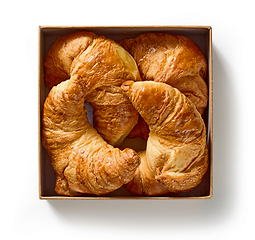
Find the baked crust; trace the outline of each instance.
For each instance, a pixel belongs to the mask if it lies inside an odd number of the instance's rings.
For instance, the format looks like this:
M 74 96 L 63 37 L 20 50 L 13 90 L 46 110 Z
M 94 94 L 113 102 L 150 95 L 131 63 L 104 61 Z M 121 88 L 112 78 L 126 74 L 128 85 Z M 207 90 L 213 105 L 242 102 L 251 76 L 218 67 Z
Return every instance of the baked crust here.
M 150 133 L 147 142 L 146 152 L 140 152 L 141 164 L 136 171 L 135 178 L 126 186 L 130 191 L 136 194 L 143 195 L 160 195 L 172 192 L 189 191 L 198 185 L 201 181 L 208 168 L 208 148 L 206 142 L 206 128 L 202 119 L 194 104 L 183 94 L 179 90 L 164 83 L 158 83 L 153 81 L 133 82 L 129 81 L 124 83 L 122 87 L 134 106 L 150 128 Z
M 94 39 L 99 37 L 97 35 L 91 32 L 79 31 L 81 32 L 76 32 L 62 37 L 57 40 L 50 49 L 46 56 L 44 60 L 45 72 L 45 82 L 48 87 L 51 88 L 55 86 L 61 82 L 70 78 L 71 71 L 74 61 L 80 54 L 86 50 L 88 46 L 92 43 Z
M 42 120 L 42 141 L 43 145 L 48 152 L 56 175 L 56 183 L 55 190 L 58 194 L 70 196 L 74 196 L 87 193 L 100 195 L 108 193 L 117 189 L 131 180 L 134 176 L 135 171 L 140 163 L 140 158 L 134 150 L 128 149 L 121 150 L 106 143 L 93 127 L 89 124 L 84 106 L 85 92 L 81 83 L 72 79 L 63 82 L 52 88 L 45 101 L 43 109 Z
M 207 69 L 207 62 L 203 54 L 196 44 L 189 38 L 184 36 L 173 35 L 166 33 L 144 33 L 133 39 L 127 39 L 119 42 L 134 58 L 137 63 L 142 79 L 143 80 L 153 80 L 153 81 L 166 83 L 178 89 L 183 93 L 190 98 L 190 99 L 196 106 L 198 110 L 202 115 L 207 105 L 208 99 L 208 89 L 205 80 Z
M 123 82 L 127 80 L 131 80 L 136 81 L 141 79 L 137 66 L 132 56 L 119 45 L 112 40 L 108 39 L 103 36 L 98 36 L 90 32 L 78 32 L 63 37 L 57 40 L 50 50 L 45 59 L 45 80 L 47 85 L 51 87 L 65 80 L 70 78 L 79 80 L 83 85 L 86 101 L 92 105 L 94 112 L 93 122 L 96 129 L 109 144 L 116 145 L 120 144 L 133 128 L 136 124 L 138 120 L 138 114 L 128 99 L 123 93 L 120 87 Z

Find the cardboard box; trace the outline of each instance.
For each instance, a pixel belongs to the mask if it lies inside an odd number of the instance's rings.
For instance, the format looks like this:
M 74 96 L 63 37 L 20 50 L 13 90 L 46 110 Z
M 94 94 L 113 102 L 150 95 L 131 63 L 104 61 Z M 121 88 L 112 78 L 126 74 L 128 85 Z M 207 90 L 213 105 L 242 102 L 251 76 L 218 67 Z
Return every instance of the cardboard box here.
M 39 120 L 39 127 L 38 131 L 39 135 L 39 199 L 54 199 L 58 200 L 67 199 L 155 199 L 210 199 L 213 194 L 213 79 L 212 75 L 213 71 L 212 66 L 212 28 L 209 26 L 144 26 L 102 27 L 97 26 L 83 27 L 70 27 L 40 26 L 39 29 Z M 209 147 L 209 155 L 210 163 L 209 168 L 200 185 L 188 192 L 180 193 L 171 193 L 164 196 L 156 197 L 142 197 L 133 195 L 123 187 L 109 194 L 102 196 L 94 196 L 90 195 L 79 197 L 72 197 L 60 196 L 54 191 L 55 183 L 55 175 L 48 155 L 41 143 L 41 117 L 42 107 L 49 91 L 44 82 L 44 70 L 43 61 L 52 44 L 60 37 L 80 30 L 91 31 L 99 35 L 103 35 L 114 40 L 119 40 L 136 36 L 145 32 L 166 32 L 177 35 L 183 35 L 192 39 L 199 47 L 205 56 L 208 62 L 208 71 L 206 80 L 209 91 L 209 99 L 208 106 L 203 116 L 204 118 L 207 129 L 207 140 Z

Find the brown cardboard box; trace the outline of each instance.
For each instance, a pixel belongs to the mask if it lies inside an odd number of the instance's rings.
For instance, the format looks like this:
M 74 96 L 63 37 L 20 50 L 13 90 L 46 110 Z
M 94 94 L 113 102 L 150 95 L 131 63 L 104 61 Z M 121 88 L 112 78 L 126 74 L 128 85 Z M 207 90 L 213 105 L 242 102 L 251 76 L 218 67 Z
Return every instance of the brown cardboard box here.
M 40 26 L 39 29 L 39 120 L 40 118 L 38 131 L 39 135 L 39 199 L 54 199 L 58 200 L 65 199 L 211 199 L 213 192 L 213 168 L 212 164 L 213 158 L 212 154 L 213 152 L 213 89 L 212 66 L 212 28 L 209 26 L 142 26 L 104 27 L 68 27 Z M 140 33 L 152 31 L 157 32 L 167 32 L 173 34 L 186 36 L 190 38 L 198 45 L 208 61 L 208 67 L 207 82 L 209 90 L 209 104 L 203 116 L 207 127 L 207 137 L 210 153 L 210 166 L 201 184 L 189 192 L 183 193 L 171 193 L 165 196 L 155 197 L 139 197 L 133 195 L 123 187 L 109 194 L 102 196 L 96 196 L 70 197 L 60 196 L 54 191 L 55 183 L 55 175 L 48 155 L 41 143 L 41 114 L 44 101 L 49 91 L 44 82 L 44 72 L 43 61 L 52 44 L 60 37 L 81 30 L 91 31 L 97 34 L 106 36 L 115 40 L 119 40 L 139 35 Z

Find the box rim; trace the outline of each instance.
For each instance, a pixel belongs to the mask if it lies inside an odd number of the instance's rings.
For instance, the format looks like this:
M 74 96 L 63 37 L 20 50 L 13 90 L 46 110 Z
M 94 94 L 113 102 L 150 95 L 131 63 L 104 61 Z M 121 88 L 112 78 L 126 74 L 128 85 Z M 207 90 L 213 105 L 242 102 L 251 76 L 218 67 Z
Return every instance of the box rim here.
M 42 62 L 42 52 L 41 48 L 42 42 L 42 38 L 41 33 L 42 35 L 42 31 L 41 27 L 39 27 L 38 36 L 38 44 L 39 42 L 38 51 L 38 73 L 39 71 L 38 78 L 38 142 L 39 160 L 38 164 L 39 168 L 38 170 L 39 182 L 39 198 L 42 199 L 42 183 L 41 162 L 42 162 L 41 155 L 42 152 L 41 151 L 42 144 L 41 139 L 41 86 Z
M 152 197 L 138 196 L 134 196 L 126 197 L 128 196 L 120 197 L 100 197 L 102 196 L 96 197 L 90 197 L 92 196 L 85 197 L 87 196 L 81 197 L 76 197 L 58 196 L 41 196 L 40 199 L 43 200 L 185 200 L 189 199 L 194 200 L 201 200 L 210 199 L 213 197 L 210 195 L 206 196 L 196 197 L 189 196 L 191 197 L 168 197 L 162 196 L 164 197 L 160 197 L 154 196 L 156 197 L 150 196 Z
M 161 28 L 170 29 L 168 28 L 175 29 L 205 29 L 210 30 L 213 28 L 209 25 L 123 25 L 119 26 L 105 25 L 83 25 L 71 26 L 65 25 L 67 26 L 55 25 L 41 25 L 40 24 L 39 29 L 74 29 L 91 28 L 98 29 L 96 28 L 112 29 L 116 29 L 131 28 L 129 29 L 136 28 L 144 28 L 142 29 L 154 28 L 158 29 Z
M 209 108 L 210 121 L 209 136 L 209 149 L 210 157 L 209 155 L 210 163 L 210 198 L 212 198 L 213 194 L 213 55 L 212 36 L 212 29 L 211 26 L 209 30 L 208 28 L 209 40 L 209 91 L 210 89 L 209 95 L 210 99 Z
M 171 26 L 167 25 L 149 25 L 143 26 L 143 25 L 109 26 L 60 26 L 40 25 L 38 31 L 39 29 L 39 35 L 38 58 L 38 68 L 39 72 L 38 77 L 38 122 L 38 146 L 39 156 L 38 160 L 39 172 L 39 199 L 44 200 L 176 200 L 199 199 L 211 199 L 213 196 L 213 76 L 212 35 L 212 27 L 207 25 L 203 26 L 199 25 L 175 25 Z M 52 29 L 85 29 L 83 28 L 100 29 L 160 29 L 174 29 L 178 30 L 193 29 L 204 29 L 208 31 L 209 37 L 209 50 L 208 61 L 209 69 L 208 73 L 209 83 L 209 119 L 210 123 L 209 130 L 209 149 L 210 154 L 209 158 L 210 162 L 210 181 L 210 187 L 209 194 L 205 196 L 201 196 L 195 197 L 191 196 L 179 197 L 155 196 L 129 196 L 131 197 L 125 196 L 121 197 L 117 196 L 100 196 L 96 197 L 92 196 L 72 197 L 62 196 L 42 196 L 42 174 L 41 167 L 42 169 L 41 149 L 42 145 L 41 136 L 41 86 L 41 79 L 43 70 L 42 51 L 42 38 L 43 30 Z

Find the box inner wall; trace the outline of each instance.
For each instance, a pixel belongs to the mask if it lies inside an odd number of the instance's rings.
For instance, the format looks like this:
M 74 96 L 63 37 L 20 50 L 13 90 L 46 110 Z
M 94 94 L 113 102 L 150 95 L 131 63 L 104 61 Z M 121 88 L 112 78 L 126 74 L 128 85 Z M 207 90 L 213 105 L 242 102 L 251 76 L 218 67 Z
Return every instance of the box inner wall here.
M 186 29 L 188 28 L 181 29 L 160 27 L 158 28 L 111 28 L 101 27 L 55 28 L 41 28 L 40 37 L 40 57 L 39 61 L 40 81 L 40 113 L 45 99 L 46 99 L 49 89 L 45 86 L 44 79 L 43 60 L 50 48 L 58 38 L 77 31 L 91 31 L 98 35 L 103 35 L 114 40 L 121 40 L 127 38 L 133 38 L 144 32 L 165 32 L 177 35 L 182 35 L 188 37 L 197 44 L 205 56 L 209 64 L 210 57 L 209 56 L 209 36 L 208 29 L 198 28 L 200 29 Z M 40 145 L 40 187 L 40 195 L 43 197 L 61 197 L 54 192 L 55 182 L 55 175 L 48 154 L 41 144 Z M 170 193 L 161 197 L 205 197 L 210 195 L 210 171 L 208 170 L 201 184 L 189 192 L 179 193 Z M 111 198 L 120 197 L 137 197 L 123 187 L 102 197 Z M 133 144 L 133 147 L 138 149 L 143 148 L 145 143 L 139 139 L 126 139 L 127 145 Z M 209 134 L 209 112 L 207 107 L 203 116 Z M 93 115 L 93 111 L 91 109 L 88 113 L 89 118 L 92 119 Z M 209 74 L 207 74 L 206 81 L 209 89 Z M 81 198 L 87 198 L 86 197 L 79 197 Z M 97 196 L 91 196 L 97 198 Z

